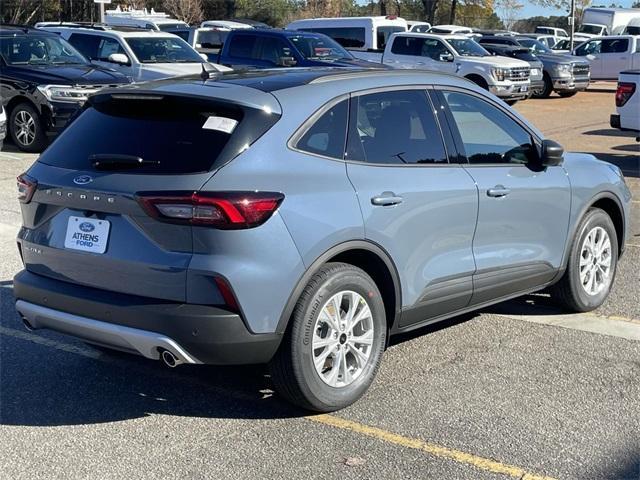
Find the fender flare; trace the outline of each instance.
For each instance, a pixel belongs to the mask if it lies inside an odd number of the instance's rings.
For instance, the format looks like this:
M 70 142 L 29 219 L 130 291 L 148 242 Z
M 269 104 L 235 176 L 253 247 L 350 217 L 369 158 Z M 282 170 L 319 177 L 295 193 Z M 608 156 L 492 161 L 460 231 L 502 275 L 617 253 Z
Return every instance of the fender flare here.
M 391 275 L 394 285 L 396 301 L 393 324 L 397 325 L 401 312 L 402 302 L 400 278 L 395 265 L 390 256 L 382 247 L 373 242 L 365 240 L 350 240 L 334 246 L 319 256 L 306 270 L 296 284 L 282 312 L 276 328 L 276 333 L 284 334 L 296 304 L 304 289 L 313 275 L 329 260 L 339 254 L 351 250 L 366 250 L 378 256 L 384 263 Z M 393 326 L 389 324 L 389 329 Z

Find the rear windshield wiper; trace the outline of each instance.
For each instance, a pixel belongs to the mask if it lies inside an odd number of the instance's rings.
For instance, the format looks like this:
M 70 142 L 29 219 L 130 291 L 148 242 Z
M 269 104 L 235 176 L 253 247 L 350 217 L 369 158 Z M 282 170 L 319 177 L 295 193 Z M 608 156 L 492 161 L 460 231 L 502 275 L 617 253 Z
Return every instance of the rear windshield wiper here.
M 143 160 L 143 158 L 131 155 L 115 154 L 95 154 L 88 156 L 93 168 L 97 170 L 129 170 L 151 165 L 152 166 L 156 166 L 161 163 L 158 161 Z

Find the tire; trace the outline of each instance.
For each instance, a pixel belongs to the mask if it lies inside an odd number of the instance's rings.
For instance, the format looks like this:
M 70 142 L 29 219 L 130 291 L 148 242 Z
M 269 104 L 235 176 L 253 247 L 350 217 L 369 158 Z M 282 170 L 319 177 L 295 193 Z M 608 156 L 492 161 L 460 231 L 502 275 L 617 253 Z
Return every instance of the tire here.
M 611 218 L 602 210 L 598 208 L 591 208 L 585 215 L 580 223 L 570 248 L 567 268 L 561 280 L 550 288 L 550 292 L 553 299 L 560 305 L 569 310 L 577 312 L 587 312 L 597 308 L 603 304 L 609 293 L 615 277 L 618 257 L 618 243 L 616 231 Z M 598 245 L 606 246 L 605 237 L 602 232 L 606 233 L 609 243 L 608 254 L 592 255 L 588 240 L 589 236 L 596 241 L 596 252 Z M 601 260 L 609 258 L 610 265 L 605 278 L 600 270 L 596 275 L 595 273 L 598 268 L 592 261 L 594 257 Z M 598 279 L 603 280 L 602 285 L 597 285 Z M 588 291 L 592 285 L 599 288 Z M 590 275 L 585 269 L 594 270 Z M 581 269 L 585 272 L 581 277 Z M 590 283 L 593 276 L 594 284 Z M 597 243 L 599 238 L 602 243 Z
M 329 412 L 341 409 L 355 402 L 365 393 L 373 381 L 381 361 L 386 342 L 387 329 L 384 305 L 379 290 L 374 282 L 363 270 L 345 263 L 327 263 L 310 280 L 296 304 L 287 332 L 280 348 L 269 365 L 271 375 L 276 391 L 292 403 L 305 409 L 320 412 Z M 343 330 L 331 329 L 329 319 L 335 310 L 333 301 L 342 295 L 343 300 L 340 304 L 341 321 L 351 312 L 351 306 L 355 304 L 354 319 L 363 312 L 362 320 Z M 357 349 L 367 359 L 357 363 L 359 356 L 351 348 Z M 329 345 L 314 348 L 315 342 L 323 342 Z M 364 304 L 369 308 L 370 315 L 366 315 Z M 357 343 L 358 336 L 367 342 Z M 342 370 L 343 360 L 348 367 Z
M 505 103 L 510 106 L 511 106 L 515 105 L 518 101 L 519 100 L 505 100 Z
M 544 85 L 541 89 L 536 91 L 533 96 L 536 98 L 549 98 L 549 97 L 553 91 L 553 85 L 549 75 L 545 72 L 543 77 Z
M 34 107 L 30 104 L 25 102 L 17 105 L 12 109 L 9 119 L 9 131 L 14 144 L 22 151 L 33 153 L 39 153 L 47 146 L 48 140 L 42 126 L 42 121 L 40 116 Z
M 562 92 L 556 92 L 560 97 L 565 98 L 569 98 L 574 96 L 579 92 L 575 91 L 566 91 Z

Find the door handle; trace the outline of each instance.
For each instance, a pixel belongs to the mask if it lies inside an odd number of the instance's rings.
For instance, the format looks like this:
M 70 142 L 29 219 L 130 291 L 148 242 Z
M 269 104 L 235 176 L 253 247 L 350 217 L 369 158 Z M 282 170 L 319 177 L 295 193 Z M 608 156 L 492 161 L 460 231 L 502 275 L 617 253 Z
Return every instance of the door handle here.
M 487 190 L 487 195 L 490 197 L 494 197 L 499 198 L 504 197 L 512 191 L 502 185 L 496 185 L 496 186 Z
M 397 205 L 403 202 L 403 197 L 395 195 L 393 192 L 383 192 L 381 195 L 375 196 L 371 198 L 371 204 L 378 206 L 390 206 Z

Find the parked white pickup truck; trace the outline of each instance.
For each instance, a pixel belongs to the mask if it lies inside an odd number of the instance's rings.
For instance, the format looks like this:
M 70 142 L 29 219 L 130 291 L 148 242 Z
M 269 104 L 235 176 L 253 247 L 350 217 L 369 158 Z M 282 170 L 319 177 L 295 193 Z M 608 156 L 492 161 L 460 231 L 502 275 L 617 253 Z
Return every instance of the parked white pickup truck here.
M 511 104 L 530 96 L 530 64 L 517 59 L 492 55 L 473 40 L 463 35 L 439 35 L 408 32 L 402 32 L 391 36 L 379 61 L 394 68 L 410 68 L 440 71 L 465 77 Z
M 617 110 L 616 114 L 611 115 L 610 121 L 610 125 L 614 128 L 622 130 L 638 132 L 639 137 L 635 138 L 640 142 L 640 69 L 620 72 L 615 99 Z
M 593 38 L 575 48 L 573 54 L 585 58 L 590 62 L 591 79 L 612 80 L 617 79 L 620 72 L 627 70 L 636 69 L 640 69 L 640 36 L 628 35 L 617 35 L 611 36 Z

